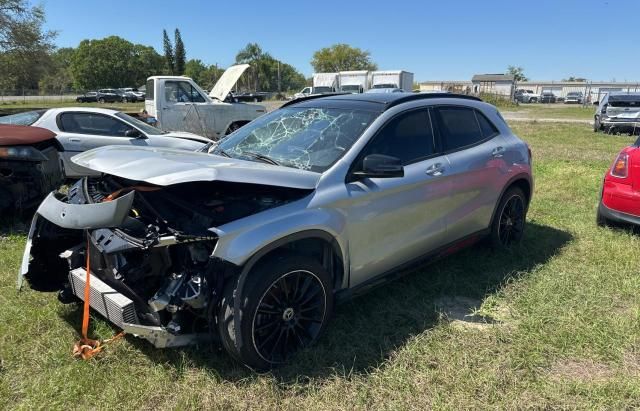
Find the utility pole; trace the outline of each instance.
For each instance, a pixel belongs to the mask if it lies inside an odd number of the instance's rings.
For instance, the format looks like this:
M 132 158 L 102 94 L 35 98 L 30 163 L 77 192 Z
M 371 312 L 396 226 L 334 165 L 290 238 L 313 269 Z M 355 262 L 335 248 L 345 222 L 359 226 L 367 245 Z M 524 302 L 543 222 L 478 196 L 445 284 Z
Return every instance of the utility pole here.
M 278 59 L 277 64 L 277 72 L 278 92 L 280 95 L 281 91 L 281 79 L 280 66 L 280 62 Z

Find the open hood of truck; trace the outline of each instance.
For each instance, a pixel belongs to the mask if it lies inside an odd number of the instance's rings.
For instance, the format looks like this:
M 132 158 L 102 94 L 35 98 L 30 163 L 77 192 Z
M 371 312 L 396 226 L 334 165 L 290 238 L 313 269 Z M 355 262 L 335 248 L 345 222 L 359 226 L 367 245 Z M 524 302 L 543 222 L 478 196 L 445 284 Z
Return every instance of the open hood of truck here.
M 222 75 L 219 80 L 218 80 L 209 94 L 210 97 L 216 99 L 223 102 L 240 77 L 246 70 L 246 69 L 250 67 L 249 64 L 241 64 L 229 67 Z
M 320 177 L 319 173 L 292 168 L 230 158 L 204 153 L 164 148 L 121 146 L 105 146 L 78 154 L 71 159 L 74 163 L 92 170 L 132 180 L 163 186 L 196 181 L 220 181 L 255 184 L 304 189 L 314 189 Z

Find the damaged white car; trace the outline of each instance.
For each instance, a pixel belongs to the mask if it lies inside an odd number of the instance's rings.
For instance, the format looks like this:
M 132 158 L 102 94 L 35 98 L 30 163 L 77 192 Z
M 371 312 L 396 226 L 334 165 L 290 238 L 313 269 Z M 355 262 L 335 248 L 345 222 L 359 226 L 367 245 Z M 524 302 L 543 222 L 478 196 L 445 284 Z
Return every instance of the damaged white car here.
M 286 361 L 291 355 L 316 340 L 329 320 L 335 301 L 378 284 L 411 263 L 441 257 L 487 236 L 498 247 L 509 247 L 521 239 L 533 187 L 530 150 L 507 126 L 495 108 L 472 97 L 443 94 L 390 93 L 323 97 L 291 102 L 237 130 L 219 143 L 197 153 L 168 149 L 110 146 L 76 155 L 73 162 L 104 174 L 79 180 L 66 194 L 52 193 L 39 207 L 28 236 L 19 281 L 26 277 L 35 290 L 59 290 L 59 299 L 67 304 L 83 298 L 87 260 L 90 267 L 90 306 L 126 332 L 147 339 L 157 347 L 179 346 L 210 338 L 219 340 L 229 353 L 248 366 L 264 369 Z

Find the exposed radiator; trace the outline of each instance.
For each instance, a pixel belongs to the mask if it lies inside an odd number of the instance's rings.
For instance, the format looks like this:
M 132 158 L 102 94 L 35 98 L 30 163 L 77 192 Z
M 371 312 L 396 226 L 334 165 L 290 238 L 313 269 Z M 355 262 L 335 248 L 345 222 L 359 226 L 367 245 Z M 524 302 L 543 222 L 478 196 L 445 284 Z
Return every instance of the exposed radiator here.
M 90 282 L 90 306 L 101 314 L 114 324 L 121 328 L 123 323 L 130 323 L 135 324 L 139 322 L 136 313 L 134 304 L 132 300 L 118 292 L 91 273 Z M 84 301 L 84 291 L 86 275 L 86 270 L 83 268 L 77 268 L 69 272 L 69 280 L 73 293 Z

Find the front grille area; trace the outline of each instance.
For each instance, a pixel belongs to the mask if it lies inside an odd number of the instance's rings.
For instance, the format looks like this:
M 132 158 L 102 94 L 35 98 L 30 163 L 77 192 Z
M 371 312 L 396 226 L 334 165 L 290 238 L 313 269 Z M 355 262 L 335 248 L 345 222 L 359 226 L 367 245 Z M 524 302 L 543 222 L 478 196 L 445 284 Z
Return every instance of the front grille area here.
M 90 282 L 90 306 L 97 311 L 114 324 L 122 328 L 122 323 L 129 323 L 138 324 L 138 319 L 133 301 L 127 297 L 119 293 L 94 275 L 91 273 Z M 86 274 L 85 268 L 77 268 L 69 272 L 69 282 L 74 294 L 84 301 L 84 293 Z

